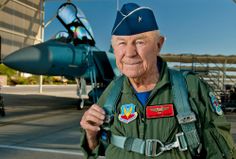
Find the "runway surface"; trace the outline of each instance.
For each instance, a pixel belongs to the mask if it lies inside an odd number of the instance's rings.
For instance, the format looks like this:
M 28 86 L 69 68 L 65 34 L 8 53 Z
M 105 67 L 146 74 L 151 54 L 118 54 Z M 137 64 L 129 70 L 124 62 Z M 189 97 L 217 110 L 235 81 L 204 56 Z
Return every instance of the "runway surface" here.
M 4 100 L 6 116 L 0 118 L 0 158 L 7 159 L 52 159 L 50 158 L 59 159 L 69 159 L 82 158 L 82 153 L 79 146 L 80 136 L 80 124 L 79 126 L 80 119 L 84 111 L 77 110 L 76 104 L 77 106 L 76 85 L 69 86 L 44 86 L 42 95 L 38 93 L 38 86 L 26 86 L 6 87 L 2 88 L 1 92 Z
M 4 101 L 6 113 L 6 117 L 0 117 L 0 158 L 3 159 L 67 159 L 82 159 L 82 153 L 79 145 L 81 130 L 79 123 L 82 115 L 85 110 L 77 110 L 78 98 L 76 94 L 76 85 L 64 85 L 62 86 L 44 86 L 42 95 L 38 93 L 38 86 L 26 86 L 4 87 L 2 88 L 1 93 L 4 98 Z M 232 125 L 232 132 L 235 142 L 236 140 L 236 115 L 232 114 L 228 114 L 227 117 Z M 89 107 L 85 107 L 86 110 Z

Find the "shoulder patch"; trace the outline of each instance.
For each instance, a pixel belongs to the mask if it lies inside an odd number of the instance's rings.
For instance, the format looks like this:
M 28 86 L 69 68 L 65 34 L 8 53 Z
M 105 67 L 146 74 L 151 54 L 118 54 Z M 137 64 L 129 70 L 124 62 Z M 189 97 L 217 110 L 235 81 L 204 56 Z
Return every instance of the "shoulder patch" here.
M 211 102 L 213 108 L 216 113 L 216 114 L 221 115 L 223 114 L 223 112 L 221 108 L 221 106 L 218 101 L 216 97 L 213 92 L 209 92 L 209 95 Z
M 136 105 L 135 107 L 135 105 L 131 103 L 132 104 L 125 104 L 121 106 L 121 115 L 120 113 L 118 117 L 120 121 L 125 123 L 127 124 L 132 121 L 136 119 L 138 115 L 137 111 L 136 113 L 135 110 Z

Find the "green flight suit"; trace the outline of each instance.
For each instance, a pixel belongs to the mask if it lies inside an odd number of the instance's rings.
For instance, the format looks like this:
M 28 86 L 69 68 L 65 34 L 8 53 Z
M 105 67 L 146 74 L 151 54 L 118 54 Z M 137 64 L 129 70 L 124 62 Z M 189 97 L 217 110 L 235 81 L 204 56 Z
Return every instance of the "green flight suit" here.
M 166 144 L 171 143 L 175 141 L 175 135 L 180 132 L 182 132 L 181 128 L 175 116 L 171 117 L 156 118 L 152 119 L 147 119 L 145 113 L 145 106 L 142 105 L 137 98 L 134 91 L 127 78 L 125 78 L 123 84 L 122 94 L 118 103 L 116 111 L 114 115 L 114 121 L 111 127 L 111 132 L 116 135 L 144 139 L 157 139 Z M 226 156 L 231 156 L 236 158 L 236 156 L 233 139 L 229 132 L 230 132 L 230 125 L 225 119 L 224 115 L 218 115 L 213 108 L 209 95 L 210 90 L 209 86 L 194 75 L 190 74 L 186 77 L 189 93 L 189 100 L 191 107 L 197 118 L 196 126 L 197 126 L 203 149 L 206 153 L 205 158 L 210 159 L 222 159 L 224 155 L 219 148 L 218 148 L 222 141 L 217 141 L 220 137 L 226 144 L 225 148 L 228 151 Z M 160 72 L 160 80 L 152 91 L 148 99 L 146 106 L 168 104 L 174 104 L 173 101 L 171 89 L 171 84 L 167 64 L 163 61 Z M 129 152 L 123 149 L 117 147 L 111 144 L 109 144 L 105 151 L 105 147 L 101 142 L 94 151 L 90 152 L 88 150 L 87 143 L 84 134 L 81 140 L 81 146 L 85 153 L 85 158 L 92 157 L 96 157 L 99 155 L 105 155 L 107 159 L 137 159 L 152 158 L 133 152 Z M 139 114 L 136 119 L 128 123 L 121 122 L 118 117 L 121 111 L 121 106 L 127 104 L 133 103 L 136 107 L 135 111 Z M 180 152 L 178 148 L 174 148 L 161 154 L 160 156 L 153 158 L 164 159 L 190 159 L 192 158 L 189 150 Z M 109 93 L 115 83 L 113 81 L 107 88 L 98 101 L 98 105 L 103 106 Z

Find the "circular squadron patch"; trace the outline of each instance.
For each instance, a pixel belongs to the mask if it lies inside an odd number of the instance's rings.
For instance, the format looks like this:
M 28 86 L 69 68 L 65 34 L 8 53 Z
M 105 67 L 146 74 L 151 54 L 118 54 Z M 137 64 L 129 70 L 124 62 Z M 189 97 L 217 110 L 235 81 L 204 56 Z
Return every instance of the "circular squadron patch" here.
M 221 106 L 218 101 L 216 97 L 213 92 L 209 92 L 209 95 L 212 105 L 213 108 L 218 115 L 222 115 L 223 113 L 222 108 L 221 110 Z

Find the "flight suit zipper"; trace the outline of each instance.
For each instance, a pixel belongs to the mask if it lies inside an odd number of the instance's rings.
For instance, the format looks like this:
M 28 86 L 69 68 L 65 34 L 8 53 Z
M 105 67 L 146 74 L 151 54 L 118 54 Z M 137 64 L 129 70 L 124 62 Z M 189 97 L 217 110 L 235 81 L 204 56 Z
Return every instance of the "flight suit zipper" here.
M 144 124 L 144 134 L 142 139 L 146 140 L 145 139 L 147 126 L 146 121 L 147 120 L 146 115 L 146 108 L 153 98 L 159 96 L 159 90 L 168 89 L 164 87 L 166 87 L 171 83 L 164 83 L 165 84 L 158 86 L 160 87 L 156 86 L 153 91 L 155 92 L 151 92 L 150 96 L 149 96 L 145 106 L 144 107 L 144 117 L 142 119 L 144 120 L 142 121 Z

